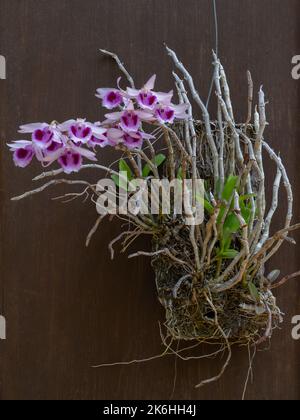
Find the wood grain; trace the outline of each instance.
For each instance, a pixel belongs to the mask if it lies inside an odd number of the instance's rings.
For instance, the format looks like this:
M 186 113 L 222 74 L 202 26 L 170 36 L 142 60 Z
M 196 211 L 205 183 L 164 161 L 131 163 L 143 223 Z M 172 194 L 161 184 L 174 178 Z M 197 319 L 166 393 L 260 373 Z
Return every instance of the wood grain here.
M 168 399 L 171 393 L 174 374 L 174 358 L 168 358 L 134 366 L 92 369 L 93 364 L 152 356 L 161 351 L 158 322 L 163 319 L 163 312 L 156 298 L 153 275 L 148 260 L 127 261 L 126 256 L 117 256 L 114 262 L 110 262 L 107 243 L 120 232 L 117 223 L 103 224 L 87 250 L 84 246 L 86 234 L 96 218 L 95 209 L 89 204 L 76 203 L 64 205 L 49 200 L 66 189 L 53 190 L 19 203 L 10 202 L 10 197 L 30 188 L 32 177 L 41 171 L 37 165 L 23 171 L 15 168 L 4 143 L 16 138 L 16 129 L 21 122 L 62 120 L 72 117 L 83 117 L 97 121 L 102 115 L 98 100 L 93 95 L 97 87 L 114 85 L 119 72 L 112 62 L 98 53 L 100 47 L 117 52 L 123 58 L 139 85 L 156 71 L 160 90 L 172 88 L 171 65 L 163 47 L 163 41 L 173 47 L 192 72 L 202 95 L 207 96 L 211 74 L 211 50 L 214 46 L 212 2 L 205 0 L 0 0 L 0 53 L 7 58 L 7 81 L 0 80 L 0 157 L 1 247 L 0 312 L 6 316 L 8 327 L 7 340 L 0 342 L 0 399 Z M 242 122 L 246 117 L 246 70 L 251 69 L 256 88 L 263 82 L 269 103 L 267 109 L 269 122 L 268 139 L 286 162 L 295 193 L 295 221 L 300 220 L 299 179 L 300 146 L 299 105 L 300 83 L 291 78 L 291 57 L 299 53 L 299 26 L 300 4 L 298 0 L 218 0 L 220 44 L 221 55 L 231 83 L 236 115 Z M 247 399 L 300 399 L 300 343 L 291 339 L 291 317 L 300 312 L 299 294 L 300 287 L 296 279 L 277 294 L 279 302 L 286 315 L 282 330 L 276 332 L 270 351 L 259 353 L 254 365 L 254 384 L 249 386 Z M 248 366 L 247 349 L 236 349 L 231 367 L 221 382 L 197 391 L 193 386 L 202 379 L 215 374 L 222 364 L 219 360 L 178 362 L 178 376 L 174 399 L 237 399 L 241 397 Z M 300 268 L 300 248 L 286 245 L 270 264 L 270 268 L 280 268 L 285 275 Z M 107 163 L 115 155 L 105 150 L 101 159 Z M 138 246 L 145 249 L 149 246 L 145 238 Z M 283 216 L 283 209 L 277 220 L 279 227 Z M 274 174 L 270 163 L 267 173 Z M 98 174 L 86 174 L 93 179 Z

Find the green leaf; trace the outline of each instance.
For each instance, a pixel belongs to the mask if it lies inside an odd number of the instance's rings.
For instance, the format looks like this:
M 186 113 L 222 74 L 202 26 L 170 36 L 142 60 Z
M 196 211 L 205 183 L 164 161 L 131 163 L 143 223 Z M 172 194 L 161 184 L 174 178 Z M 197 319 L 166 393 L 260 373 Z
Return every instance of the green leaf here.
M 240 204 L 244 203 L 245 201 L 250 199 L 251 198 L 257 197 L 256 196 L 256 194 L 249 194 L 245 195 L 240 196 L 240 199 L 239 197 Z
M 127 174 L 128 179 L 130 182 L 133 178 L 134 177 L 131 169 L 125 160 L 121 159 L 119 162 L 119 171 L 122 172 L 126 172 Z
M 115 182 L 116 186 L 120 187 L 119 186 L 119 176 L 115 175 L 111 175 L 112 180 Z
M 204 199 L 204 207 L 207 212 L 211 215 L 214 213 L 214 208 L 209 201 Z
M 252 298 L 256 301 L 258 302 L 260 301 L 260 297 L 257 287 L 253 284 L 255 283 L 249 282 L 248 286 L 249 290 L 250 293 Z
M 239 178 L 236 176 L 229 176 L 225 184 L 222 194 L 222 199 L 226 201 L 227 203 L 231 199 L 235 188 L 236 188 L 237 184 Z
M 226 251 L 230 248 L 232 241 L 232 236 L 228 234 L 227 236 L 222 238 L 221 243 L 221 249 L 222 251 Z
M 155 156 L 154 161 L 154 162 L 158 168 L 166 159 L 166 156 L 163 154 L 159 154 Z
M 226 219 L 223 226 L 223 230 L 224 234 L 232 234 L 237 232 L 240 228 L 240 223 L 236 215 L 232 213 L 230 213 L 226 218 Z
M 233 249 L 228 249 L 228 250 L 220 252 L 219 257 L 223 258 L 224 259 L 233 259 L 240 253 L 237 250 Z
M 166 160 L 166 156 L 163 154 L 157 154 L 152 161 L 155 165 L 157 167 L 161 166 L 164 162 Z M 149 164 L 146 164 L 143 169 L 143 171 L 142 173 L 144 178 L 148 177 L 152 170 Z
M 241 213 L 246 223 L 248 224 L 250 220 L 251 214 L 251 209 L 244 207 L 245 208 L 241 208 Z
M 178 170 L 177 177 L 177 179 L 182 180 L 183 178 L 183 171 L 181 165 Z
M 128 191 L 128 186 L 125 180 L 121 177 L 121 180 L 120 177 L 117 175 L 113 175 L 115 174 L 111 175 L 112 180 L 115 182 L 116 186 L 117 186 L 121 189 L 126 190 L 124 191 Z
M 214 208 L 212 204 L 209 201 L 199 194 L 196 194 L 196 201 L 204 206 L 204 208 L 211 216 L 214 212 Z

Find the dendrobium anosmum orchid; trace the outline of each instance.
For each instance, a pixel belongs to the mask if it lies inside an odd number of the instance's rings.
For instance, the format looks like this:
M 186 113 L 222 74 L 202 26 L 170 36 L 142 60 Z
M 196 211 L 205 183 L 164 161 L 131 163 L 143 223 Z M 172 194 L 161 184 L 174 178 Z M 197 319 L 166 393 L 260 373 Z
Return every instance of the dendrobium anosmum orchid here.
M 15 165 L 24 168 L 30 164 L 34 157 L 44 166 L 48 166 L 57 161 L 66 173 L 79 172 L 84 158 L 93 161 L 97 161 L 96 152 L 97 147 L 103 148 L 107 146 L 116 147 L 121 144 L 128 149 L 141 149 L 145 139 L 150 140 L 155 138 L 144 131 L 144 124 L 155 126 L 173 123 L 175 119 L 182 120 L 187 119 L 187 104 L 176 105 L 172 103 L 173 91 L 165 93 L 153 91 L 157 75 L 153 75 L 140 90 L 129 87 L 125 90 L 119 87 L 120 78 L 117 83 L 118 88 L 103 88 L 97 89 L 96 96 L 102 100 L 103 107 L 116 111 L 105 114 L 105 121 L 92 123 L 82 119 L 71 119 L 60 124 L 54 121 L 50 124 L 44 123 L 33 123 L 20 126 L 19 133 L 31 135 L 31 140 L 25 139 L 15 141 L 7 145 L 13 153 L 13 158 Z

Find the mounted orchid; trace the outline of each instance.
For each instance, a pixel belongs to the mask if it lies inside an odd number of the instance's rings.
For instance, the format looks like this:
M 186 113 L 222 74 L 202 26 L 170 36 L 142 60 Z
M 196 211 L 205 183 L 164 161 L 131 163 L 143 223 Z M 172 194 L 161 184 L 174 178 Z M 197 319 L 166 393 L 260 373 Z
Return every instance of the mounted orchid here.
M 50 177 L 49 182 L 14 199 L 18 200 L 43 191 L 49 187 L 61 183 L 83 187 L 84 191 L 69 193 L 63 198 L 68 201 L 81 197 L 90 198 L 93 203 L 101 198 L 104 189 L 85 180 L 56 179 L 58 175 L 86 169 L 108 173 L 115 189 L 112 195 L 120 197 L 124 189 L 132 199 L 132 187 L 142 179 L 144 185 L 135 198 L 134 204 L 140 204 L 141 194 L 150 195 L 150 185 L 153 180 L 160 182 L 161 189 L 154 197 L 158 213 L 122 212 L 121 206 L 110 219 L 117 217 L 128 222 L 128 228 L 110 243 L 109 248 L 113 259 L 115 244 L 122 240 L 123 252 L 139 235 L 149 235 L 152 239 L 152 252 L 137 252 L 129 257 L 150 256 L 155 273 L 158 296 L 166 311 L 165 336 L 161 330 L 161 336 L 166 349 L 161 355 L 178 354 L 205 342 L 219 346 L 211 355 L 222 354 L 227 350 L 228 356 L 219 374 L 201 382 L 198 387 L 217 380 L 222 376 L 232 357 L 231 345 L 236 344 L 254 348 L 271 338 L 273 332 L 282 321 L 283 315 L 277 305 L 273 290 L 300 274 L 295 273 L 278 280 L 280 272 L 276 269 L 267 274 L 265 265 L 285 241 L 295 243 L 288 234 L 300 227 L 291 225 L 293 210 L 293 191 L 285 168 L 280 157 L 263 138 L 267 124 L 264 91 L 259 89 L 257 107 L 253 110 L 254 89 L 250 72 L 248 72 L 248 111 L 244 123 L 240 124 L 235 121 L 229 86 L 224 68 L 215 53 L 213 79 L 218 106 L 215 121 L 211 118 L 207 107 L 197 91 L 192 77 L 173 50 L 166 48 L 175 66 L 184 77 L 185 82 L 173 71 L 180 104 L 173 104 L 173 90 L 165 93 L 155 90 L 156 75 L 152 76 L 140 89 L 136 89 L 133 79 L 115 54 L 102 50 L 106 54 L 114 58 L 130 85 L 125 89 L 120 88 L 120 78 L 116 88 L 97 88 L 96 96 L 101 99 L 103 107 L 109 110 L 104 121 L 92 123 L 82 119 L 72 119 L 60 124 L 56 122 L 27 124 L 20 127 L 19 133 L 30 135 L 31 139 L 20 139 L 9 144 L 16 165 L 25 169 L 35 157 L 45 168 L 57 161 L 61 168 L 41 173 L 34 181 Z M 182 213 L 178 213 L 178 203 L 170 197 L 170 213 L 164 213 L 161 198 L 168 183 L 174 185 L 180 181 L 180 205 L 187 195 L 192 198 L 190 207 Z M 287 201 L 284 225 L 280 231 L 270 234 L 273 217 L 281 202 L 279 195 L 281 182 L 285 188 Z M 107 167 L 99 162 L 96 153 L 106 147 L 112 147 L 122 153 L 115 168 L 113 164 Z M 205 211 L 204 223 L 191 225 L 184 223 L 200 202 Z M 267 155 L 275 163 L 277 171 L 274 181 L 269 183 L 264 170 Z M 202 122 L 195 119 L 186 86 L 202 114 Z M 105 216 L 99 215 L 87 238 L 87 246 Z M 205 187 L 204 195 L 199 197 L 194 189 L 199 177 Z M 268 210 L 267 191 L 271 183 L 272 196 Z M 197 341 L 195 345 L 185 347 L 184 343 L 191 340 Z M 127 179 L 119 178 L 120 172 L 125 173 Z M 186 187 L 188 180 L 192 185 L 191 191 Z M 92 162 L 84 165 L 84 158 Z

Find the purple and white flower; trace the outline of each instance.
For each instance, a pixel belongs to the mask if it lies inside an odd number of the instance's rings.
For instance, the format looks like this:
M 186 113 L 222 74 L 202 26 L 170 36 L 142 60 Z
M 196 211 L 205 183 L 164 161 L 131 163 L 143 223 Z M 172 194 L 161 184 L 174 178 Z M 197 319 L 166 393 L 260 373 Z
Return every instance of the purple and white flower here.
M 144 139 L 153 139 L 153 136 L 142 131 L 134 131 L 130 132 L 124 131 L 120 128 L 112 128 L 108 130 L 107 134 L 110 146 L 115 146 L 119 144 L 123 144 L 129 149 L 141 148 L 143 144 Z
M 69 137 L 74 143 L 79 145 L 81 144 L 85 144 L 90 142 L 93 136 L 97 137 L 97 138 L 101 137 L 106 130 L 102 127 L 101 127 L 99 123 L 91 124 L 93 123 L 88 122 L 84 119 L 78 119 L 76 120 L 72 119 L 67 121 L 66 121 L 58 126 L 61 132 L 67 133 Z
M 169 123 L 173 123 L 175 119 L 183 119 L 183 120 L 188 118 L 187 112 L 188 106 L 187 104 L 173 105 L 175 104 L 169 104 L 167 105 L 160 105 L 156 107 L 155 114 L 156 119 L 162 124 Z
M 33 143 L 41 149 L 45 149 L 54 141 L 58 143 L 61 143 L 60 132 L 57 127 L 56 123 L 49 124 L 45 123 L 31 123 L 33 124 L 28 124 L 20 126 L 19 133 L 32 133 L 32 139 Z
M 105 108 L 110 109 L 116 108 L 117 106 L 121 105 L 123 101 L 123 96 L 119 89 L 105 88 L 99 88 L 101 89 L 97 89 L 97 93 L 96 96 L 101 99 L 102 99 L 102 104 Z
M 143 144 L 143 141 L 146 139 L 150 140 L 154 139 L 154 136 L 148 134 L 141 131 L 136 132 L 124 133 L 123 137 L 123 141 L 124 145 L 126 145 L 128 149 L 141 149 Z
M 82 156 L 78 153 L 71 150 L 66 150 L 65 153 L 58 158 L 58 162 L 61 166 L 63 169 L 65 173 L 69 174 L 73 172 L 78 172 L 80 169 L 82 165 Z
M 9 146 L 11 151 L 13 151 L 13 159 L 16 166 L 23 168 L 27 167 L 31 162 L 34 156 L 34 149 L 32 145 L 32 142 L 25 140 L 21 140 L 7 145 Z
M 92 135 L 92 130 L 89 124 L 87 124 L 83 121 L 79 121 L 72 124 L 69 129 L 69 135 L 71 139 L 74 143 L 78 143 L 83 144 L 81 143 L 86 143 L 91 139 Z
M 147 122 L 153 121 L 153 114 L 149 112 L 141 110 L 135 110 L 132 102 L 130 102 L 127 107 L 124 111 L 111 113 L 105 115 L 106 119 L 103 124 L 112 124 L 119 123 L 122 129 L 127 132 L 138 131 L 141 126 L 142 121 L 149 121 Z
M 153 75 L 140 90 L 131 88 L 127 88 L 127 93 L 130 98 L 136 99 L 137 103 L 141 108 L 146 109 L 153 110 L 158 103 L 169 103 L 173 96 L 173 90 L 167 93 L 159 92 L 155 92 L 153 91 L 156 79 L 156 75 Z

